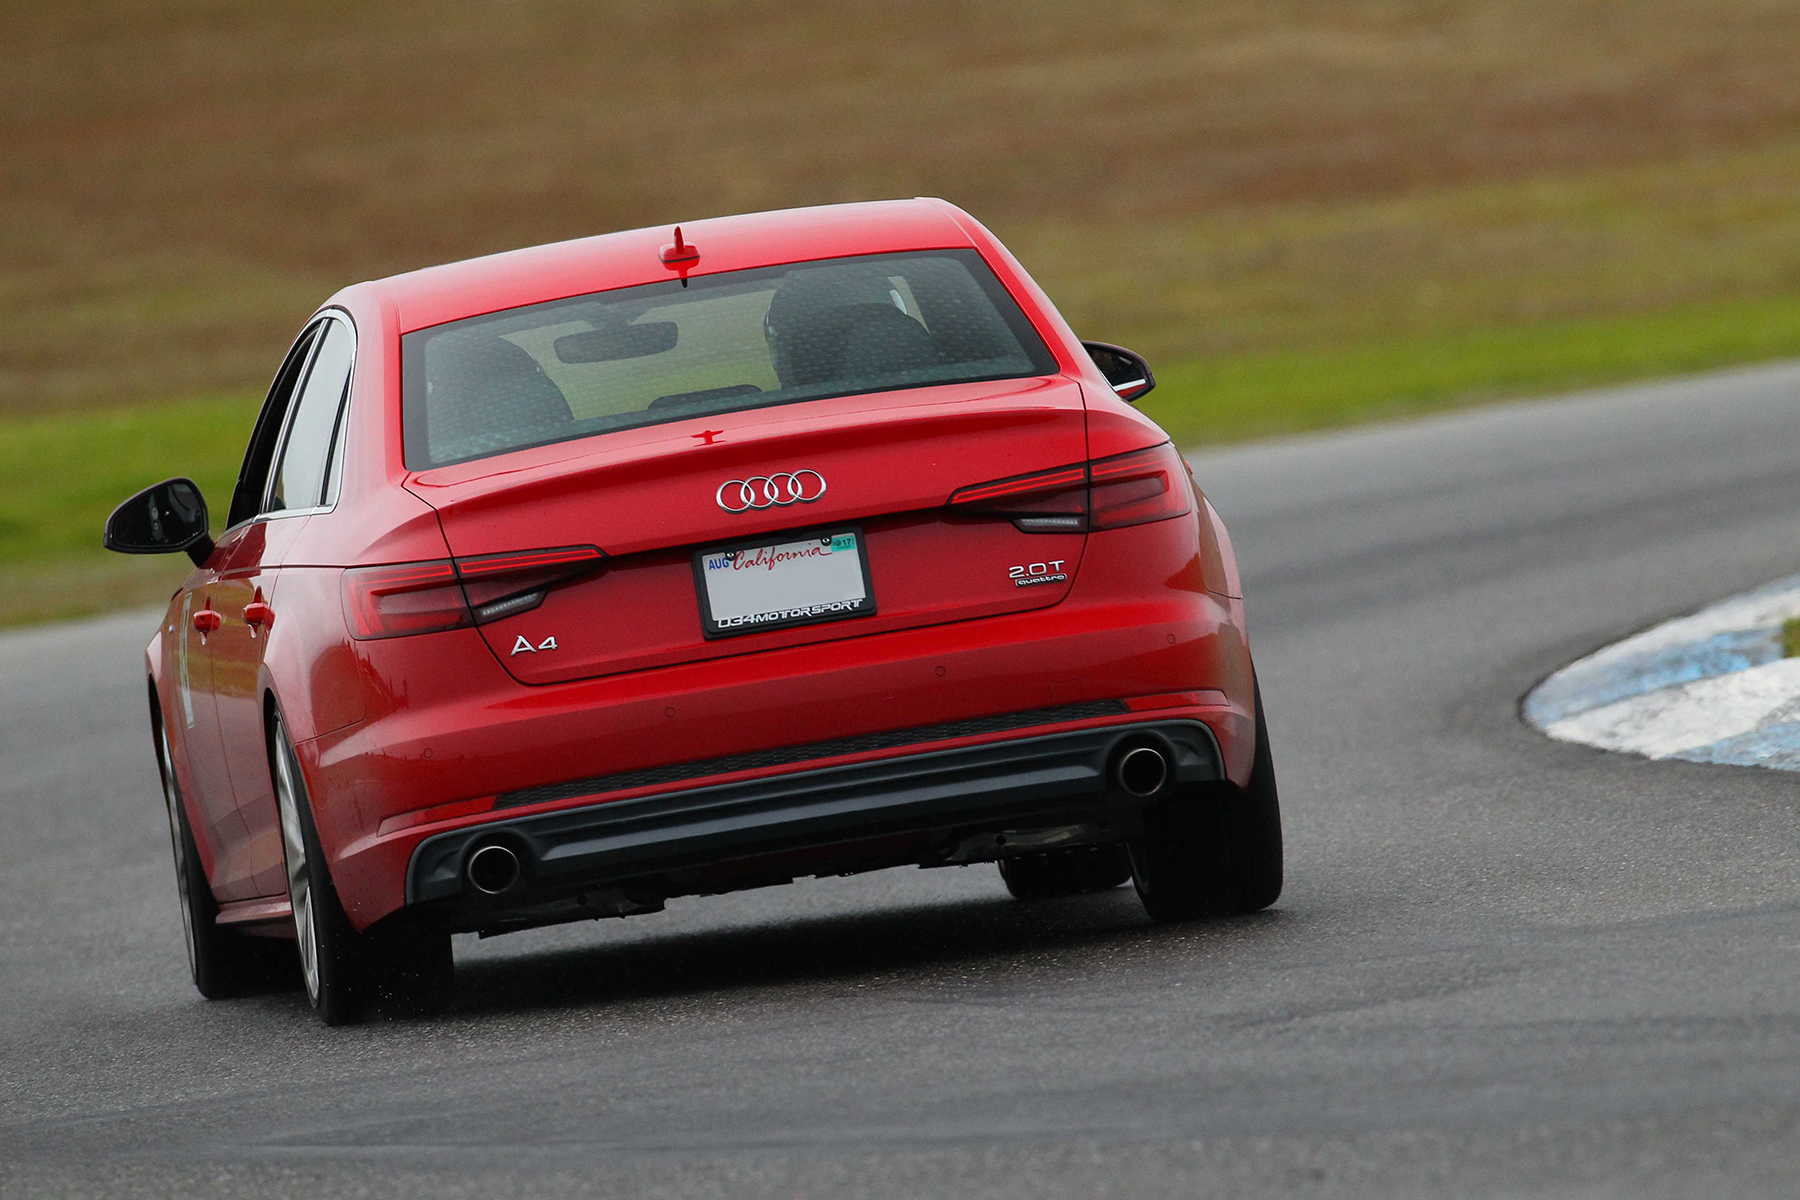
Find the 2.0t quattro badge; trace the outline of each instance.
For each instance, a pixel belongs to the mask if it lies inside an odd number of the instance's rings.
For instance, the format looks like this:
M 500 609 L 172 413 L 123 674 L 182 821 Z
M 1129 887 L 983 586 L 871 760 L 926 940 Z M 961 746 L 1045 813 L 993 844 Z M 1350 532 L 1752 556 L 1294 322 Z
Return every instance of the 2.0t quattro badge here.
M 1014 582 L 1016 587 L 1022 587 L 1068 581 L 1068 575 L 1061 570 L 1067 560 L 1051 560 L 1047 562 L 1010 566 L 1008 575 Z
M 808 469 L 797 472 L 730 480 L 720 485 L 714 498 L 721 508 L 734 513 L 777 506 L 787 506 L 798 502 L 813 503 L 823 496 L 827 486 L 823 476 L 816 471 Z

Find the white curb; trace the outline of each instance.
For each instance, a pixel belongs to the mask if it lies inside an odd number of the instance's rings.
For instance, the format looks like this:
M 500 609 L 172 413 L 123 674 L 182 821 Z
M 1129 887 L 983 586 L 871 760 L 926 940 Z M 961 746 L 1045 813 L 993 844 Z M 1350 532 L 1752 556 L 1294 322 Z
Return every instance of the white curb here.
M 1523 708 L 1526 720 L 1554 739 L 1649 756 L 1800 770 L 1800 658 L 1782 658 L 1782 622 L 1800 615 L 1800 575 L 1777 582 L 1670 621 L 1589 655 L 1549 677 L 1527 696 Z

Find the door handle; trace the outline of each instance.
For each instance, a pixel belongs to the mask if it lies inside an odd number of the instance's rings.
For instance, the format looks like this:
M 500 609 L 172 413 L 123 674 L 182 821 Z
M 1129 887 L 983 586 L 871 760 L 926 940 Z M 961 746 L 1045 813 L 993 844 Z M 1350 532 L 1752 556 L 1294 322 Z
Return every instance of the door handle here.
M 222 626 L 223 621 L 222 614 L 207 606 L 194 612 L 192 616 L 193 628 L 201 634 L 202 645 L 206 645 L 206 639 L 209 634 L 217 632 Z

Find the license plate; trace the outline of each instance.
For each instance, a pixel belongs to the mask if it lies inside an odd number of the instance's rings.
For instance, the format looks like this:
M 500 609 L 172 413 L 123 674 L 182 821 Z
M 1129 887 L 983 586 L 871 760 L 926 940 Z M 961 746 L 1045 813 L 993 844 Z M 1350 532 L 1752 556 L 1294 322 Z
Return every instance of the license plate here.
M 875 604 L 860 529 L 840 528 L 778 541 L 760 540 L 701 550 L 693 559 L 704 634 L 714 638 L 874 614 Z

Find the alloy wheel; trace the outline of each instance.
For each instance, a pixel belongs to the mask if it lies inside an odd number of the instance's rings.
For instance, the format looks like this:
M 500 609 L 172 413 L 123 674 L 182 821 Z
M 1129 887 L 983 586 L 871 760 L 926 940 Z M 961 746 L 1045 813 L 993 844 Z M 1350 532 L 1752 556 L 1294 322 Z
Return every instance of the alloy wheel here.
M 310 874 L 298 806 L 300 802 L 292 751 L 277 718 L 275 728 L 274 779 L 288 884 L 303 977 L 310 1002 L 317 1006 L 320 996 L 319 950 Z

